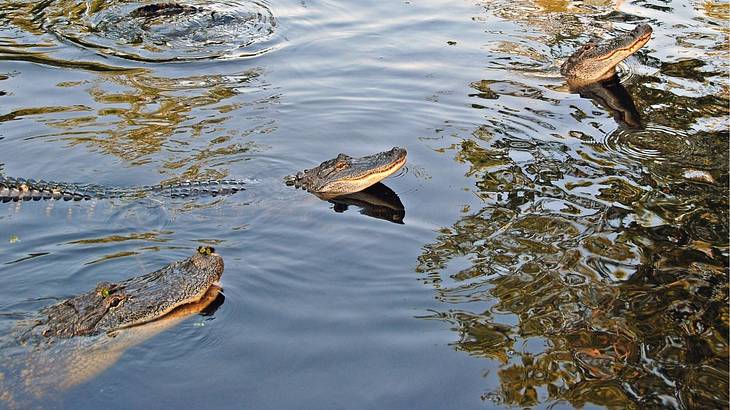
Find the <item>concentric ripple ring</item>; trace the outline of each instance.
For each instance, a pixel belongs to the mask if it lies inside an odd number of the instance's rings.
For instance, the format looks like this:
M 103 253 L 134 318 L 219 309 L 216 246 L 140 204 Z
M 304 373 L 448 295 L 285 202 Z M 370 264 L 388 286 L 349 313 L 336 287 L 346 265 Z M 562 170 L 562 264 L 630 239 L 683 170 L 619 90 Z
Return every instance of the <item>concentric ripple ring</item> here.
M 44 28 L 63 39 L 108 55 L 113 55 L 134 60 L 150 62 L 183 61 L 207 59 L 228 59 L 250 57 L 262 54 L 274 48 L 273 39 L 277 23 L 270 8 L 263 1 L 227 0 L 214 1 L 194 0 L 177 3 L 172 1 L 144 2 L 119 1 L 97 2 L 59 0 L 49 3 L 37 12 L 41 13 Z

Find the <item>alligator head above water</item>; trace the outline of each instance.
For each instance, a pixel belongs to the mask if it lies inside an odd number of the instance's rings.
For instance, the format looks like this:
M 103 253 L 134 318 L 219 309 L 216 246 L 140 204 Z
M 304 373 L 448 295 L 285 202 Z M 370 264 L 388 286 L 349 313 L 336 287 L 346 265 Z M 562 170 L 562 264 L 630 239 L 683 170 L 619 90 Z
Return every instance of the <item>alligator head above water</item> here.
M 180 306 L 199 302 L 220 279 L 224 266 L 222 258 L 210 247 L 200 247 L 194 255 L 181 261 L 174 262 L 156 271 L 117 283 L 102 282 L 97 285 L 95 289 L 43 309 L 41 313 L 45 318 L 40 320 L 33 330 L 45 337 L 67 338 L 77 336 L 86 336 L 110 332 L 147 323 L 162 318 Z
M 390 150 L 367 156 L 355 158 L 341 153 L 336 158 L 323 162 L 319 166 L 300 172 L 293 176 L 288 176 L 285 180 L 288 185 L 293 185 L 323 197 L 333 197 L 361 191 L 368 187 L 373 185 L 397 171 L 406 163 L 407 152 L 404 148 L 395 147 Z
M 630 32 L 610 40 L 600 42 L 592 41 L 586 44 L 571 55 L 561 68 L 561 74 L 566 77 L 571 88 L 577 88 L 591 83 L 608 79 L 614 75 L 616 65 L 645 45 L 651 37 L 652 29 L 649 25 L 643 24 L 637 26 Z

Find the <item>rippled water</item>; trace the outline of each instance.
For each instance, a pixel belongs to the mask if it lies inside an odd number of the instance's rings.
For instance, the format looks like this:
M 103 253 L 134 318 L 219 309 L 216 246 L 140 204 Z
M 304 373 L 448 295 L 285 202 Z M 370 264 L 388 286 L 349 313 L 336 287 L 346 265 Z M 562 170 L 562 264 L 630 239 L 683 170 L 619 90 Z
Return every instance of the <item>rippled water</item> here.
M 214 245 L 227 263 L 218 307 L 124 347 L 119 358 L 107 357 L 100 375 L 68 389 L 28 389 L 12 343 L 3 345 L 0 379 L 0 406 L 86 407 L 421 408 L 549 407 L 726 408 L 728 401 L 728 110 L 728 3 L 719 1 L 570 1 L 564 0 L 348 2 L 318 1 L 192 1 L 162 17 L 148 17 L 138 8 L 163 2 L 46 0 L 0 2 L 0 157 L 5 175 L 120 186 L 212 178 L 251 179 L 246 191 L 228 197 L 175 199 L 153 196 L 129 200 L 11 202 L 0 205 L 0 327 L 6 340 L 15 324 L 53 301 L 92 289 L 97 282 L 123 280 L 187 256 L 201 243 Z M 282 178 L 344 152 L 359 157 L 394 146 L 408 148 L 408 168 L 377 189 L 387 206 L 373 209 L 356 200 L 326 201 L 284 185 Z M 586 40 L 628 31 L 642 22 L 655 28 L 650 43 L 620 66 L 614 85 L 573 93 L 558 72 L 563 61 Z M 77 347 L 55 346 L 62 355 Z

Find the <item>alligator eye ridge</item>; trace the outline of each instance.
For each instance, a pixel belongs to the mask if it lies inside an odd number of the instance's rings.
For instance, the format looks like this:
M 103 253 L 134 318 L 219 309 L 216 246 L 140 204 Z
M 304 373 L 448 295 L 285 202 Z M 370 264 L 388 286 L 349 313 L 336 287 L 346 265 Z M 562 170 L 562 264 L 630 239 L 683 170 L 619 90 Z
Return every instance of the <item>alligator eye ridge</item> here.
M 163 1 L 147 4 L 141 2 L 129 4 L 119 0 L 104 2 L 92 9 L 84 0 L 50 2 L 42 10 L 43 26 L 53 33 L 82 47 L 93 49 L 100 53 L 138 61 L 157 62 L 239 58 L 259 55 L 275 48 L 273 39 L 277 24 L 272 12 L 264 0 L 197 0 L 181 2 Z M 85 9 L 79 14 L 78 9 Z

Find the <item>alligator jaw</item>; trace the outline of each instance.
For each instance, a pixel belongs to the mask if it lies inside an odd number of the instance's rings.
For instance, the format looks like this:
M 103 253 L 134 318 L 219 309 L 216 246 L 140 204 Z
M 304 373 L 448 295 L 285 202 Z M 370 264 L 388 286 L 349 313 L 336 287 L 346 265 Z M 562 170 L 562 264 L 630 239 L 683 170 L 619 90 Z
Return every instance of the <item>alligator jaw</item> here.
M 330 197 L 358 192 L 377 183 L 396 172 L 406 163 L 406 154 L 404 154 L 393 162 L 374 169 L 362 175 L 347 177 L 333 181 L 320 188 L 319 194 L 324 195 L 329 195 Z
M 97 330 L 109 332 L 140 325 L 166 317 L 172 312 L 180 307 L 198 303 L 205 299 L 210 290 L 218 285 L 224 268 L 223 259 L 210 247 L 199 247 L 197 252 L 190 258 L 183 261 L 173 263 L 157 271 L 147 275 L 151 280 L 140 280 L 141 277 L 131 279 L 121 284 L 126 287 L 125 292 L 130 295 L 129 300 L 107 315 L 97 325 Z

